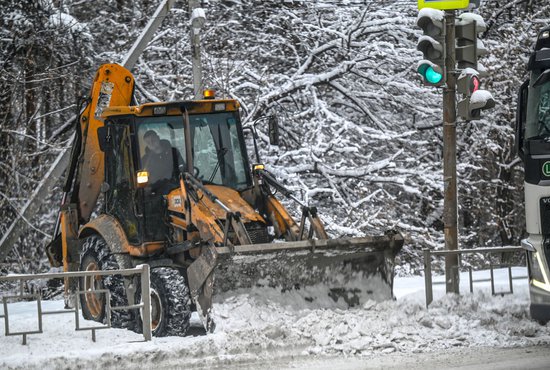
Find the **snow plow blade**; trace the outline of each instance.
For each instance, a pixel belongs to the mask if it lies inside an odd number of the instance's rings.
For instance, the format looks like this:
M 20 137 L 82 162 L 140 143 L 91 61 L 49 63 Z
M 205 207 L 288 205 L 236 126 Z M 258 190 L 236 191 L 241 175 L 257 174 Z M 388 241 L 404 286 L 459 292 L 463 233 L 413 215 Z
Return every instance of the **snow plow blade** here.
M 296 289 L 305 291 L 310 287 L 323 287 L 334 302 L 339 302 L 346 307 L 358 306 L 370 299 L 378 301 L 392 299 L 393 291 L 394 259 L 404 244 L 402 234 L 390 232 L 385 235 L 356 238 L 329 239 L 217 247 L 212 245 L 206 248 L 201 255 L 188 269 L 188 279 L 191 295 L 206 329 L 212 331 L 214 327 L 211 316 L 212 300 L 213 295 L 234 291 L 240 291 L 259 286 L 276 288 L 285 291 Z M 326 299 L 326 297 L 308 297 L 307 300 Z

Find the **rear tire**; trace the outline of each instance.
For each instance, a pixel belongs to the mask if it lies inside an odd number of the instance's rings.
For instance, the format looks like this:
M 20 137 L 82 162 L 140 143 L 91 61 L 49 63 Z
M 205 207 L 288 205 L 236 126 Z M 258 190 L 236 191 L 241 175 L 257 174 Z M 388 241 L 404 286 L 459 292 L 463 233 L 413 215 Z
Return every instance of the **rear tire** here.
M 128 305 L 123 282 L 122 275 L 108 275 L 110 276 L 82 277 L 79 282 L 80 286 L 78 290 L 87 292 L 80 295 L 83 318 L 105 323 L 106 310 L 104 293 L 93 293 L 94 290 L 101 289 L 108 289 L 110 293 L 110 306 L 112 307 Z M 82 246 L 80 269 L 82 271 L 107 270 L 115 270 L 120 268 L 114 256 L 110 251 L 104 239 L 98 235 L 93 235 L 84 239 Z M 128 311 L 111 311 L 111 326 L 116 328 L 127 327 L 130 322 L 130 315 Z
M 185 336 L 189 328 L 189 323 L 191 315 L 191 301 L 188 287 L 184 277 L 176 269 L 165 267 L 153 268 L 150 274 L 151 296 L 151 310 L 153 335 L 157 337 L 170 336 Z M 141 312 L 138 318 L 138 328 L 143 328 Z M 141 294 L 141 289 L 138 289 L 136 302 L 140 302 Z

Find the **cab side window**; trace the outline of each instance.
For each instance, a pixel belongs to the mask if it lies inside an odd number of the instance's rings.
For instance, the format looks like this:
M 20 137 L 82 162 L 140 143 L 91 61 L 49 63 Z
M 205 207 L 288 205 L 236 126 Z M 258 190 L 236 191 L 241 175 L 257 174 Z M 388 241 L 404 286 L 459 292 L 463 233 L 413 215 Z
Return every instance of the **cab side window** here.
M 128 124 L 126 123 L 125 127 L 121 125 L 110 125 L 108 129 L 111 139 L 111 143 L 107 147 L 105 154 L 106 167 L 105 176 L 105 180 L 109 186 L 105 196 L 105 212 L 115 217 L 121 224 L 130 243 L 140 243 L 138 221 L 134 211 L 134 196 L 133 163 L 131 155 L 129 138 L 128 133 Z

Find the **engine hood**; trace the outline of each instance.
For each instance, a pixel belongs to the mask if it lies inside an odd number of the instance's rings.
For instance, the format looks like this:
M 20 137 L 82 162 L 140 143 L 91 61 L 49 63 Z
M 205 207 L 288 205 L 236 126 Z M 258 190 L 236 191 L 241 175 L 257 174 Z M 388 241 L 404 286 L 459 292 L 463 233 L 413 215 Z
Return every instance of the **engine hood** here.
M 234 213 L 240 213 L 243 222 L 260 222 L 265 223 L 264 218 L 260 215 L 243 199 L 238 191 L 227 187 L 216 185 L 205 185 L 206 188 L 213 194 L 226 206 Z M 226 220 L 226 212 L 221 207 L 199 192 L 201 199 L 197 206 L 204 212 L 213 212 L 216 218 L 222 220 Z M 184 204 L 184 200 L 179 189 L 175 189 L 167 196 L 168 200 L 168 210 L 181 213 L 185 213 Z

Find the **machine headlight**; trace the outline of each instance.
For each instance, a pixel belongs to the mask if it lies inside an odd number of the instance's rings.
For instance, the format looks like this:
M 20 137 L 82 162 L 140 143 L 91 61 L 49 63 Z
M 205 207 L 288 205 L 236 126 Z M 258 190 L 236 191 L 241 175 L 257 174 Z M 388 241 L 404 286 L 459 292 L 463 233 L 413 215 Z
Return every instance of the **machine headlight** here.
M 137 183 L 139 187 L 144 186 L 148 184 L 149 179 L 149 175 L 147 171 L 138 171 L 137 174 Z

